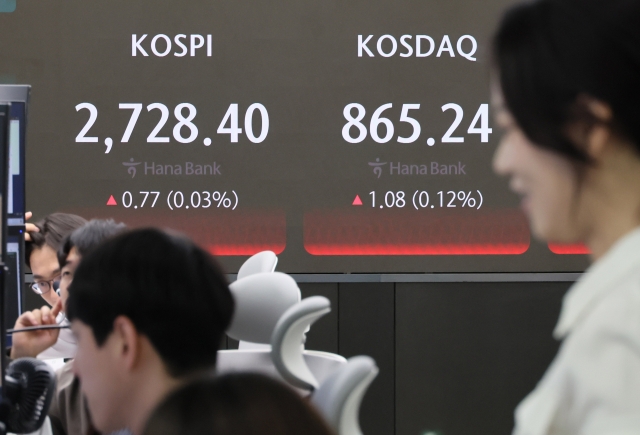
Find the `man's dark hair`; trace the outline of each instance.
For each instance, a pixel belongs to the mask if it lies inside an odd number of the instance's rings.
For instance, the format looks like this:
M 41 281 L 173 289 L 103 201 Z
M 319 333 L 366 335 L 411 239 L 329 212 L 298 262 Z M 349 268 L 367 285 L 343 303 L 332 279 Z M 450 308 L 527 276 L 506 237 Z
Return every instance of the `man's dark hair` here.
M 176 390 L 153 412 L 142 435 L 331 435 L 335 433 L 311 404 L 292 389 L 277 380 L 256 373 L 236 373 L 215 378 L 198 380 Z
M 59 264 L 62 269 L 71 250 L 75 247 L 78 253 L 81 257 L 85 256 L 103 242 L 125 231 L 127 226 L 123 223 L 117 223 L 111 219 L 102 220 L 100 219 L 94 219 L 74 231 L 65 238 L 57 252 Z
M 568 137 L 567 127 L 576 121 L 588 127 L 600 122 L 587 108 L 588 97 L 609 104 L 613 113 L 613 122 L 608 124 L 617 135 L 631 142 L 640 154 L 640 85 L 640 2 L 636 0 L 540 0 L 517 5 L 509 10 L 503 18 L 494 39 L 494 57 L 506 106 L 529 139 L 539 146 L 552 150 L 576 162 L 589 162 L 586 151 Z
M 40 232 L 29 232 L 31 240 L 25 244 L 26 263 L 30 268 L 30 258 L 32 253 L 37 249 L 41 249 L 46 245 L 50 246 L 56 253 L 65 237 L 66 237 L 76 229 L 87 223 L 85 219 L 77 215 L 62 213 L 54 213 L 47 216 L 42 220 L 34 224 L 39 228 Z
M 139 332 L 148 338 L 163 361 L 170 375 L 177 377 L 192 374 L 201 370 L 209 370 L 216 364 L 216 355 L 225 331 L 230 323 L 233 314 L 234 304 L 226 279 L 210 255 L 185 237 L 169 234 L 157 229 L 140 229 L 123 234 L 106 242 L 82 259 L 70 286 L 66 312 L 70 320 L 80 320 L 91 328 L 97 343 L 101 346 L 112 332 L 115 319 L 119 316 L 128 316 Z

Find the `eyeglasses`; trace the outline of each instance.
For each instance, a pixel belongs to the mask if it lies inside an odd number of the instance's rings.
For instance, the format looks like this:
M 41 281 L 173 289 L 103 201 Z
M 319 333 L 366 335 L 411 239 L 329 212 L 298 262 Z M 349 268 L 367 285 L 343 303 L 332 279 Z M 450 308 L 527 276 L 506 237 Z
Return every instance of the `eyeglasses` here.
M 59 289 L 60 281 L 60 277 L 57 277 L 51 280 L 36 282 L 32 284 L 31 288 L 36 294 L 41 295 L 48 293 L 52 290 L 56 291 Z

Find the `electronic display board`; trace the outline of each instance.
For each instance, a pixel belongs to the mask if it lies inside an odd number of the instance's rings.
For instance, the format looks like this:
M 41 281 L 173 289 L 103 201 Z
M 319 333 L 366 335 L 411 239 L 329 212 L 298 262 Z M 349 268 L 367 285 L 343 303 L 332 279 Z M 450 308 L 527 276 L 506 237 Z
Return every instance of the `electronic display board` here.
M 232 273 L 249 254 L 268 249 L 279 254 L 281 270 L 300 273 L 493 272 L 582 271 L 587 261 L 580 246 L 550 246 L 533 240 L 517 196 L 508 191 L 507 182 L 493 174 L 490 161 L 501 134 L 494 125 L 490 97 L 490 37 L 509 0 L 370 0 L 366 1 L 248 0 L 175 2 L 152 0 L 96 2 L 32 2 L 18 0 L 14 12 L 0 13 L 0 25 L 13 42 L 0 48 L 0 78 L 33 85 L 27 157 L 27 207 L 39 217 L 54 211 L 72 212 L 87 217 L 112 217 L 134 226 L 155 225 L 184 231 L 217 256 Z

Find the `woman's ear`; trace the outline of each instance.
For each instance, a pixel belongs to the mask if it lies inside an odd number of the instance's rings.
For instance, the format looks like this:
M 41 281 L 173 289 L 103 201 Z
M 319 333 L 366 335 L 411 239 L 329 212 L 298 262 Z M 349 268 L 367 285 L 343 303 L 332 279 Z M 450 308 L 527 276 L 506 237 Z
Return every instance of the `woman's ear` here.
M 611 122 L 613 118 L 613 114 L 609 105 L 593 98 L 587 98 L 586 104 L 586 108 L 589 113 L 596 121 L 588 133 L 587 138 L 587 154 L 595 161 L 599 161 L 606 151 L 612 135 L 611 128 Z
M 588 97 L 583 97 L 586 108 L 592 116 L 602 123 L 606 124 L 610 122 L 613 118 L 613 113 L 609 105 L 601 101 L 594 98 Z
M 596 124 L 590 129 L 587 139 L 587 146 L 586 151 L 587 153 L 593 161 L 600 161 L 605 153 L 610 142 L 611 134 L 610 128 L 606 125 L 602 124 Z
M 568 133 L 573 141 L 583 147 L 583 151 L 587 154 L 591 161 L 596 162 L 600 161 L 607 150 L 612 136 L 611 126 L 611 122 L 613 118 L 613 113 L 609 105 L 590 96 L 583 95 L 578 97 L 576 104 L 577 119 L 568 127 Z

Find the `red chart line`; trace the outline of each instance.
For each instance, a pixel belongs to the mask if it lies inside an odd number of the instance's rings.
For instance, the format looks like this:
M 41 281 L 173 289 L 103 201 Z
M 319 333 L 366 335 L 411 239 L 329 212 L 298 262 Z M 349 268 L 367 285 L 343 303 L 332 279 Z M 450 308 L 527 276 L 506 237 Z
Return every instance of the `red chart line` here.
M 519 209 L 501 209 L 497 210 L 434 211 L 421 213 L 401 211 L 337 210 L 315 210 L 304 215 L 304 245 L 307 252 L 317 256 L 364 255 L 519 255 L 527 251 L 530 244 L 530 234 L 527 220 Z
M 270 250 L 280 255 L 285 249 L 287 241 L 286 232 L 286 214 L 283 210 L 261 209 L 239 210 L 234 211 L 226 210 L 135 210 L 118 207 L 101 207 L 99 208 L 86 208 L 68 209 L 67 212 L 74 213 L 87 218 L 112 218 L 117 221 L 126 223 L 130 228 L 136 228 L 153 226 L 173 230 L 185 234 L 213 255 L 220 256 L 249 256 L 265 250 Z

